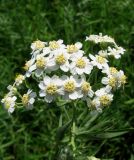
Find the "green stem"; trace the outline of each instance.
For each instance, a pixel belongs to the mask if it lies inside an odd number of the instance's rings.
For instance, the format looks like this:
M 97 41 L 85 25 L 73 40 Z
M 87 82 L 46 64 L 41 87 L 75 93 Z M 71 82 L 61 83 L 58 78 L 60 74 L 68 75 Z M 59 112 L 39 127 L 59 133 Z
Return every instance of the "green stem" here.
M 73 151 L 74 153 L 76 149 L 75 142 L 75 133 L 76 125 L 74 121 L 73 123 L 72 130 L 71 143 Z M 75 154 L 74 155 L 75 157 Z
M 75 119 L 76 111 L 76 103 L 73 103 L 73 115 L 72 122 L 71 135 L 71 142 L 70 143 L 72 147 L 73 153 L 74 158 L 75 157 L 75 153 L 76 149 L 75 140 L 76 126 L 76 117 Z

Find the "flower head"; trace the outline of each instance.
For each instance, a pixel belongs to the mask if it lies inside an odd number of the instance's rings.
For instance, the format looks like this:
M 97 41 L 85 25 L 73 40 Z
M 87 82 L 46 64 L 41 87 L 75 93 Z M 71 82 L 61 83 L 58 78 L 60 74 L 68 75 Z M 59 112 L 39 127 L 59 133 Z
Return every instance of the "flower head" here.
M 113 56 L 115 59 L 119 59 L 120 58 L 122 54 L 124 54 L 125 51 L 126 50 L 121 47 L 116 46 L 115 48 L 108 47 L 108 54 L 109 56 Z
M 61 49 L 65 48 L 65 45 L 63 44 L 63 40 L 60 40 L 56 41 L 50 41 L 49 43 L 49 47 L 51 51 L 57 50 L 63 48 Z
M 15 78 L 15 83 L 18 87 L 21 83 L 22 85 L 23 80 L 24 82 L 25 77 L 26 76 L 24 76 L 20 74 L 16 76 L 18 77 Z
M 85 77 L 82 77 L 81 84 L 80 93 L 80 97 L 83 97 L 81 98 L 86 99 L 88 97 L 92 98 L 94 94 L 94 91 L 93 91 L 91 86 L 89 82 L 87 82 Z
M 57 96 L 62 94 L 62 89 L 61 91 L 60 86 L 62 85 L 61 83 L 61 79 L 60 81 L 59 77 L 54 75 L 53 77 L 45 76 L 43 80 L 43 82 L 42 80 L 39 84 L 39 88 L 41 89 L 39 95 L 41 96 L 39 97 L 44 97 L 46 102 L 51 103 L 56 97 Z
M 115 43 L 114 39 L 106 35 L 104 37 L 101 32 L 99 35 L 91 35 L 88 37 L 86 37 L 86 41 L 91 41 L 97 44 L 100 43 L 114 43 L 115 45 Z
M 77 79 L 79 78 L 76 76 L 69 76 L 71 77 L 66 76 L 62 76 L 61 78 L 63 86 L 62 85 L 63 95 L 64 99 L 68 99 L 66 100 L 70 99 L 74 100 L 80 97 L 80 92 L 79 94 L 78 89 L 81 85 L 81 79 Z
M 81 53 L 79 53 L 77 54 L 71 58 L 72 62 L 70 65 L 70 67 L 71 73 L 75 75 L 76 74 L 77 74 L 81 75 L 85 73 L 86 74 L 90 74 L 90 73 L 93 68 L 92 64 L 91 63 L 87 57 L 83 56 L 83 54 Z
M 46 42 L 43 42 L 39 40 L 34 41 L 31 45 L 32 50 L 35 50 L 33 51 L 38 50 L 42 50 L 45 46 Z
M 15 109 L 15 102 L 17 98 L 18 97 L 14 96 L 6 95 L 2 100 L 1 102 L 3 103 L 5 108 L 7 109 L 9 113 L 12 113 Z
M 109 61 L 107 59 L 103 57 L 98 55 L 94 56 L 90 54 L 89 53 L 89 57 L 90 57 L 92 61 L 91 60 L 92 65 L 98 67 L 96 68 L 101 69 L 108 68 L 109 67 L 107 63 Z
M 35 101 L 36 93 L 29 89 L 27 93 L 22 96 L 22 104 L 28 109 L 32 109 L 33 107 L 33 105 Z

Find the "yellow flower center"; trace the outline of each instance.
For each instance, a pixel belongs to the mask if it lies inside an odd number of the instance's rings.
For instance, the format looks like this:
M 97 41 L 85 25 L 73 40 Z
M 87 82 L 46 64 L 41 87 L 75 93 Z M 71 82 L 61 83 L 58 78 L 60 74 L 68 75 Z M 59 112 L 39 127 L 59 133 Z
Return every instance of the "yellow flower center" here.
M 27 71 L 31 65 L 31 61 L 27 61 L 25 64 L 25 66 L 23 67 L 25 71 Z
M 45 67 L 46 63 L 46 61 L 44 57 L 41 57 L 36 60 L 36 64 L 37 68 L 41 68 L 40 69 Z
M 51 95 L 53 95 L 57 93 L 57 86 L 53 84 L 51 84 L 47 86 L 46 92 Z
M 49 46 L 51 50 L 54 50 L 59 48 L 60 47 L 58 43 L 59 42 L 54 41 L 50 41 L 52 42 L 49 42 Z
M 96 103 L 93 99 L 91 102 L 91 107 L 94 108 L 95 108 L 96 104 Z
M 114 88 L 116 85 L 116 79 L 113 77 L 112 76 L 109 80 L 108 84 L 112 87 Z
M 86 93 L 91 89 L 90 83 L 86 82 L 83 82 L 82 85 L 82 90 L 85 94 Z
M 24 94 L 22 98 L 22 101 L 23 105 L 27 105 L 29 101 L 29 95 L 28 94 Z
M 63 54 L 61 54 L 57 56 L 56 59 L 56 63 L 60 65 L 64 64 L 66 61 L 66 60 Z
M 109 95 L 104 95 L 102 96 L 101 96 L 99 100 L 100 100 L 100 103 L 104 106 L 106 106 L 110 104 L 110 100 L 108 96 Z
M 72 80 L 69 81 L 64 84 L 64 88 L 66 92 L 72 93 L 75 89 L 76 88 L 75 85 L 74 81 L 70 81 Z
M 40 49 L 44 48 L 45 44 L 39 40 L 38 40 L 34 42 L 35 46 L 36 49 Z
M 81 58 L 79 58 L 76 63 L 76 67 L 80 68 L 84 68 L 86 65 L 85 61 Z
M 17 75 L 16 79 L 14 80 L 17 82 L 19 82 L 24 80 L 24 76 L 22 75 Z
M 110 67 L 110 73 L 112 74 L 116 74 L 118 72 L 116 68 L 114 67 Z
M 78 51 L 78 49 L 75 45 L 71 44 L 73 45 L 67 45 L 67 52 L 71 54 Z
M 5 101 L 5 105 L 6 109 L 10 108 L 10 106 L 12 102 L 12 100 L 10 99 L 6 99 Z
M 127 77 L 124 75 L 123 76 L 122 75 L 120 79 L 122 84 L 125 84 L 126 82 Z
M 104 64 L 106 59 L 101 56 L 97 56 L 97 62 L 101 64 Z

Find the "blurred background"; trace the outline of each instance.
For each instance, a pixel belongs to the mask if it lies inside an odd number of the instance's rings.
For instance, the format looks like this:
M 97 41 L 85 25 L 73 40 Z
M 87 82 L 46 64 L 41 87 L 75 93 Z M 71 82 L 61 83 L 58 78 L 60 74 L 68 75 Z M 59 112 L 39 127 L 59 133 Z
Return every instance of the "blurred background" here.
M 87 125 L 94 130 L 94 133 L 99 133 L 99 137 L 92 133 L 88 134 L 78 135 L 77 150 L 77 156 L 76 160 L 85 160 L 87 156 L 93 155 L 102 159 L 129 160 L 134 160 L 134 88 L 134 0 L 49 0 L 0 0 L 0 81 L 0 98 L 2 98 L 7 91 L 7 85 L 12 84 L 16 74 L 21 72 L 25 62 L 30 58 L 30 46 L 32 42 L 38 39 L 45 41 L 63 39 L 65 43 L 73 43 L 77 41 L 83 42 L 88 34 L 97 34 L 101 33 L 114 37 L 117 43 L 121 46 L 126 49 L 126 53 L 118 63 L 118 68 L 124 70 L 128 78 L 128 82 L 125 87 L 125 89 L 117 93 L 111 107 L 107 109 L 100 115 L 95 118 Z M 59 114 L 63 112 L 53 104 L 51 107 L 45 106 L 40 106 L 31 111 L 17 111 L 10 117 L 1 105 L 0 110 L 0 160 L 50 160 L 54 159 L 63 160 L 71 160 L 71 152 L 66 140 L 59 144 L 57 153 L 55 154 L 57 143 L 55 139 L 56 128 L 58 127 Z M 81 125 L 86 123 L 90 118 L 88 112 L 80 122 Z M 108 133 L 103 134 L 103 130 L 108 131 Z

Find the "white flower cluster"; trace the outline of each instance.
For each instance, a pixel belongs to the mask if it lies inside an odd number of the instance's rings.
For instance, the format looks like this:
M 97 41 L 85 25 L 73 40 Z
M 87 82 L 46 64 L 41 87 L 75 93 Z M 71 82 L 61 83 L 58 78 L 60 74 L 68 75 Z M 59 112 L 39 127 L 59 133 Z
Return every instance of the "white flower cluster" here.
M 117 59 L 121 58 L 121 55 L 123 55 L 125 51 L 125 49 L 124 49 L 121 47 L 120 47 L 116 44 L 114 39 L 106 35 L 104 37 L 101 32 L 99 35 L 91 35 L 87 37 L 86 36 L 86 41 L 91 41 L 95 43 L 96 44 L 107 44 L 105 43 L 114 45 L 111 47 L 112 46 L 108 46 L 106 50 L 100 50 L 98 54 L 102 56 L 103 57 L 113 56 L 116 60 Z
M 32 43 L 31 48 L 32 49 L 31 56 L 31 60 L 27 61 L 24 67 L 25 71 L 26 71 L 24 75 L 18 75 L 15 79 L 14 85 L 8 87 L 9 92 L 2 100 L 2 102 L 9 113 L 12 113 L 16 107 L 20 106 L 24 106 L 28 109 L 32 109 L 36 98 L 38 94 L 39 99 L 49 103 L 60 98 L 64 100 L 70 100 L 68 101 L 79 99 L 86 101 L 89 107 L 94 107 L 99 111 L 105 106 L 109 106 L 113 99 L 113 95 L 112 91 L 119 88 L 126 83 L 126 77 L 121 69 L 119 72 L 115 67 L 110 67 L 108 63 L 109 62 L 108 57 L 112 55 L 117 59 L 126 51 L 122 48 L 117 46 L 113 38 L 106 36 L 101 35 L 91 35 L 85 39 L 88 41 L 92 41 L 95 43 L 109 43 L 107 49 L 102 50 L 102 47 L 96 55 L 85 53 L 82 49 L 82 43 L 78 42 L 74 44 L 68 45 L 63 44 L 63 40 L 54 41 L 50 41 L 49 43 L 38 40 Z M 37 81 L 38 91 L 33 92 L 31 88 L 26 93 L 22 95 L 19 90 L 24 81 L 26 81 L 29 77 L 33 78 Z M 98 68 L 102 72 L 102 76 L 104 73 L 106 76 L 102 78 L 101 82 L 102 88 L 94 89 L 96 84 L 91 84 L 93 83 L 90 79 L 95 68 Z M 110 43 L 114 43 L 114 48 L 111 48 Z M 20 102 L 15 102 L 18 100 Z

